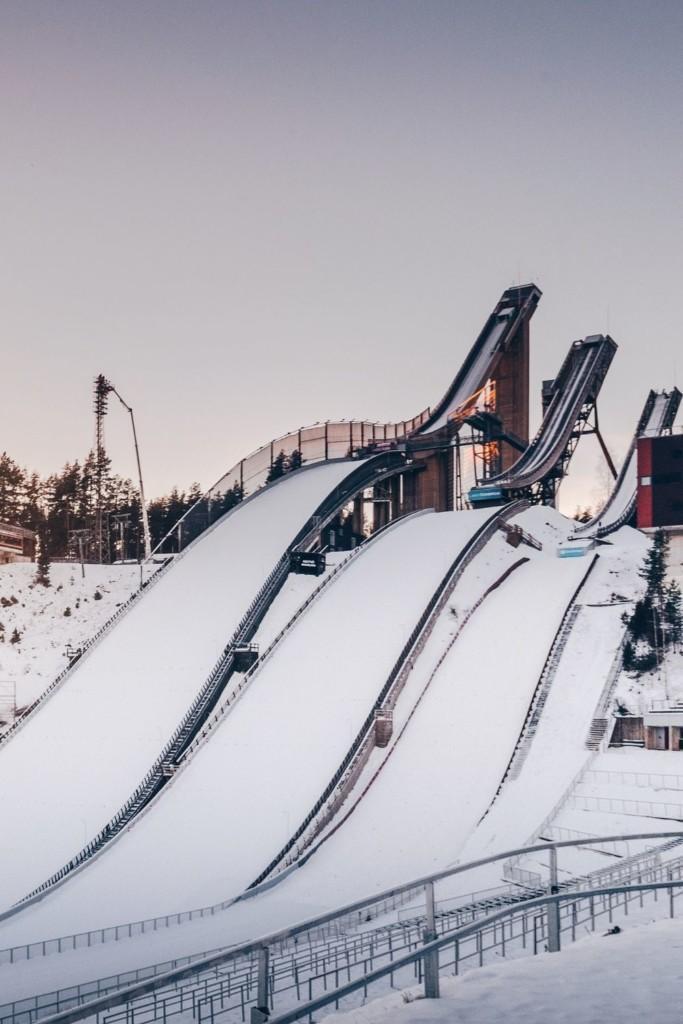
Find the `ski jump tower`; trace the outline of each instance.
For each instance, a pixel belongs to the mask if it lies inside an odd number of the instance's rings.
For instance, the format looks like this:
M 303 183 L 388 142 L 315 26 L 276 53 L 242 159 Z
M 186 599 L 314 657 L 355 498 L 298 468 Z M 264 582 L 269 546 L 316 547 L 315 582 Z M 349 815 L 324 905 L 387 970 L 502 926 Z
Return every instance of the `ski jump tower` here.
M 458 373 L 440 402 L 432 409 L 418 429 L 406 435 L 406 444 L 413 456 L 416 472 L 404 479 L 404 506 L 417 508 L 432 507 L 440 511 L 462 507 L 463 495 L 462 472 L 463 448 L 471 449 L 475 462 L 477 478 L 484 480 L 510 467 L 527 447 L 529 440 L 529 356 L 530 322 L 542 294 L 534 284 L 507 288 L 490 315 Z

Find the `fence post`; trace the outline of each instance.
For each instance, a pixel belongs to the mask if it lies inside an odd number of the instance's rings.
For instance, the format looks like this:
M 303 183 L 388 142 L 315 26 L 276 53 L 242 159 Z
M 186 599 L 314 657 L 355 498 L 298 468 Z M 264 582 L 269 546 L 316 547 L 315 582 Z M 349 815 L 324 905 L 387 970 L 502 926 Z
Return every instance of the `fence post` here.
M 257 951 L 257 988 L 256 1005 L 251 1008 L 250 1024 L 263 1024 L 268 1021 L 269 1013 L 269 993 L 268 989 L 269 973 L 269 952 L 268 947 L 262 946 Z
M 553 901 L 547 903 L 548 937 L 548 952 L 560 952 L 560 913 L 559 902 Z M 555 847 L 551 847 L 549 851 L 550 857 L 549 865 L 550 875 L 550 884 L 549 888 L 550 894 L 557 894 L 559 890 L 558 884 L 557 861 L 557 851 Z
M 424 990 L 425 998 L 439 998 L 439 977 L 438 950 L 434 950 L 424 955 Z M 423 934 L 425 945 L 437 938 L 435 916 L 434 882 L 427 882 L 425 886 L 426 906 L 426 927 Z

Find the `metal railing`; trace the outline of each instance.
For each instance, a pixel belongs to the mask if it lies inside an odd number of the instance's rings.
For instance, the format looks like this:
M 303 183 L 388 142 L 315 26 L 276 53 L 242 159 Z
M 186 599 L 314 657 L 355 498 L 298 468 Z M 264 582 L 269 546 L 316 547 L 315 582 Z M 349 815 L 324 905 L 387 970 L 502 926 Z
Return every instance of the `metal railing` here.
M 660 865 L 649 870 L 650 878 L 619 886 L 603 886 L 580 890 L 560 889 L 558 878 L 558 851 L 601 843 L 662 839 L 683 839 L 683 831 L 617 835 L 539 844 L 490 856 L 464 865 L 457 865 L 357 901 L 294 926 L 261 937 L 44 1018 L 46 1024 L 71 1024 L 122 1006 L 122 1012 L 98 1018 L 105 1023 L 119 1020 L 132 1024 L 147 1024 L 192 1009 L 199 1021 L 212 1022 L 233 1010 L 244 1013 L 247 1004 L 270 1013 L 278 988 L 273 984 L 275 959 L 291 965 L 287 1001 L 298 1005 L 271 1019 L 271 1024 L 292 1021 L 338 1001 L 360 988 L 364 990 L 385 976 L 393 978 L 404 968 L 421 962 L 417 980 L 425 982 L 427 996 L 437 996 L 439 970 L 471 960 L 482 964 L 487 950 L 517 948 L 559 950 L 562 930 L 575 937 L 579 925 L 604 913 L 611 918 L 621 901 L 627 914 L 629 902 L 647 892 L 668 894 L 670 912 L 673 917 L 675 892 L 683 885 L 683 864 Z M 435 886 L 444 881 L 507 858 L 546 850 L 549 858 L 549 884 L 545 892 L 481 914 L 464 918 L 462 909 L 438 916 Z M 366 957 L 356 958 L 353 978 L 339 984 L 352 965 L 333 953 L 311 955 L 312 949 L 305 936 L 317 936 L 322 928 L 381 914 L 403 896 L 416 894 L 424 890 L 427 913 L 425 932 L 411 928 L 409 921 L 395 926 L 406 930 L 407 943 L 385 941 L 382 952 L 372 947 L 372 935 L 358 938 Z M 237 985 L 226 969 L 232 965 L 244 977 L 246 960 L 250 959 L 249 981 Z M 298 974 L 296 955 L 304 944 L 309 967 L 304 979 Z M 453 961 L 439 961 L 438 952 L 453 947 Z M 0 1018 L 3 1024 L 18 1024 L 17 1016 Z M 385 928 L 386 937 L 399 934 L 396 930 Z M 372 962 L 383 957 L 385 962 L 377 968 Z M 466 939 L 472 944 L 468 950 L 463 944 Z M 234 996 L 234 1004 L 225 1005 Z
M 650 817 L 683 821 L 683 803 L 678 803 L 671 801 L 654 801 L 630 799 L 628 798 L 573 794 L 568 799 L 566 806 L 576 810 L 596 811 L 642 817 Z
M 612 785 L 629 786 L 641 788 L 683 790 L 683 775 L 662 773 L 623 771 L 617 771 L 609 769 L 590 769 L 584 773 L 582 780 L 584 784 L 592 783 Z
M 182 547 L 183 527 L 194 517 L 210 518 L 211 504 L 234 488 L 243 498 L 256 492 L 267 482 L 274 462 L 282 451 L 288 460 L 295 451 L 300 454 L 302 464 L 307 467 L 320 463 L 354 457 L 358 452 L 389 444 L 397 445 L 429 419 L 430 410 L 426 409 L 410 420 L 382 424 L 365 421 L 328 421 L 292 431 L 265 444 L 234 465 L 215 482 L 179 519 L 154 548 L 153 555 L 160 552 L 166 543 L 172 540 L 175 547 Z

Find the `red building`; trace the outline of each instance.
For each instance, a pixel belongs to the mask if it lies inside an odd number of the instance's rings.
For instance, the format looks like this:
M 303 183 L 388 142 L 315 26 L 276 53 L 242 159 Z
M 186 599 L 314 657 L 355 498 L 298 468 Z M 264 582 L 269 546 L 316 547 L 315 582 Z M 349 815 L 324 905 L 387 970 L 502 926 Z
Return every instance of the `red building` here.
M 683 434 L 674 434 L 668 436 L 639 438 L 637 458 L 638 474 L 637 509 L 637 527 L 645 528 L 683 525 Z

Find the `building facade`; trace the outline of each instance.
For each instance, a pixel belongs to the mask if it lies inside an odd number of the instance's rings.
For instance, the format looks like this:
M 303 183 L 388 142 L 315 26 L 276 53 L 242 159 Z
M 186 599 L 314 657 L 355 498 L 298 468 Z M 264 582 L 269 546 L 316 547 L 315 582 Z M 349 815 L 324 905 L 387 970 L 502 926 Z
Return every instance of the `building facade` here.
M 31 562 L 35 559 L 36 537 L 33 531 L 9 524 L 0 522 L 0 564 L 15 562 Z

